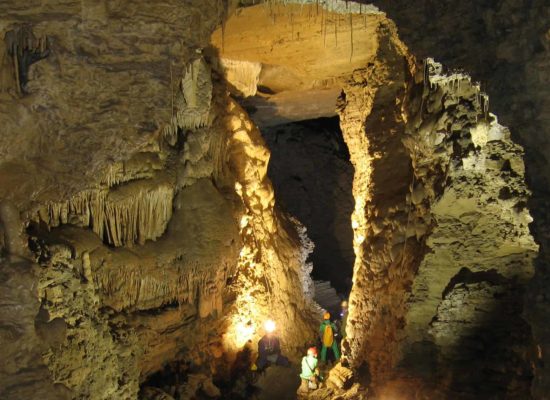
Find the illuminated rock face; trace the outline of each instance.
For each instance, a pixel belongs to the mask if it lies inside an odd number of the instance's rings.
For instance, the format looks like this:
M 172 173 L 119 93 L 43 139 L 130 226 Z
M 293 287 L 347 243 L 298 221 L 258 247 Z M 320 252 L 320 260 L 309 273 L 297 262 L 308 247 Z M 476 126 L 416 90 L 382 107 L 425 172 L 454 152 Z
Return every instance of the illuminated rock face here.
M 533 194 L 528 204 L 534 219 L 530 227 L 540 248 L 535 277 L 532 281 L 527 293 L 528 305 L 525 310 L 525 315 L 531 326 L 537 350 L 537 359 L 534 363 L 535 375 L 532 394 L 543 399 L 550 390 L 550 374 L 547 370 L 550 363 L 549 327 L 547 323 L 550 308 L 546 294 L 550 286 L 547 266 L 550 260 L 548 240 L 549 212 L 548 188 L 550 184 L 550 177 L 548 165 L 549 138 L 548 107 L 550 92 L 548 88 L 548 67 L 550 63 L 550 39 L 548 21 L 550 5 L 546 0 L 531 1 L 528 6 L 523 1 L 496 1 L 489 4 L 464 2 L 456 3 L 421 1 L 413 3 L 407 0 L 389 1 L 373 1 L 399 26 L 400 36 L 414 54 L 420 57 L 434 57 L 449 67 L 463 69 L 482 83 L 483 89 L 491 96 L 491 111 L 497 114 L 501 123 L 510 128 L 512 138 L 525 148 L 526 179 Z
M 418 141 L 412 148 L 415 166 L 422 166 L 411 192 L 411 202 L 421 209 L 429 204 L 432 222 L 425 243 L 431 250 L 422 260 L 412 286 L 401 350 L 410 369 L 433 375 L 443 377 L 452 390 L 459 390 L 470 396 L 492 392 L 502 397 L 521 398 L 528 391 L 532 374 L 529 354 L 532 350 L 530 330 L 522 315 L 524 311 L 523 299 L 527 284 L 534 274 L 534 261 L 539 249 L 527 228 L 532 219 L 526 206 L 530 194 L 524 181 L 523 149 L 511 141 L 509 130 L 498 124 L 494 116 L 487 115 L 487 97 L 463 74 L 441 74 L 439 64 L 430 61 L 426 65 L 426 79 L 420 108 L 411 114 L 409 130 Z M 417 235 L 425 230 L 427 217 L 423 216 L 421 221 L 412 223 Z M 423 365 L 417 361 L 429 359 L 435 349 L 438 358 L 435 365 Z M 444 365 L 453 366 L 441 374 L 436 371 Z M 446 125 L 450 134 L 442 136 Z M 489 388 L 486 382 L 492 382 L 494 386 Z
M 283 6 L 278 1 L 244 9 L 229 19 L 224 2 L 135 2 L 131 8 L 121 2 L 51 2 L 32 9 L 11 0 L 0 5 L 1 27 L 0 113 L 3 131 L 0 140 L 1 297 L 2 358 L 9 361 L 0 365 L 0 398 L 137 398 L 140 385 L 171 361 L 191 362 L 202 370 L 176 392 L 191 397 L 200 385 L 215 393 L 208 376 L 227 377 L 236 352 L 249 341 L 258 341 L 265 318 L 275 319 L 285 353 L 296 358 L 314 338 L 319 309 L 312 302 L 309 256 L 312 246 L 302 225 L 281 208 L 267 175 L 270 152 L 260 132 L 264 126 L 337 114 L 353 168 L 353 212 L 348 222 L 355 259 L 345 355 L 360 374 L 367 365 L 377 394 L 391 393 L 406 398 L 417 392 L 440 398 L 491 396 L 525 399 L 532 377 L 531 360 L 543 357 L 544 347 L 532 347 L 530 326 L 522 319 L 524 295 L 538 249 L 528 231 L 529 215 L 521 148 L 512 142 L 509 132 L 488 113 L 487 99 L 465 74 L 445 74 L 436 62 L 417 63 L 400 40 L 394 24 L 375 9 L 340 6 L 335 14 L 316 4 Z M 212 31 L 215 51 L 203 50 Z M 240 100 L 250 114 L 230 96 L 248 96 Z M 541 329 L 535 314 L 530 323 Z
M 528 391 L 532 372 L 529 365 L 530 331 L 522 317 L 524 288 L 534 272 L 533 259 L 538 250 L 526 227 L 531 219 L 525 205 L 529 195 L 523 181 L 522 150 L 510 141 L 509 133 L 488 115 L 488 98 L 464 75 L 445 75 L 436 62 L 417 67 L 399 39 L 392 24 L 379 21 L 374 34 L 377 39 L 369 54 L 364 56 L 369 60 L 363 68 L 340 69 L 341 76 L 331 78 L 333 86 L 344 90 L 337 104 L 342 130 L 355 170 L 354 186 L 355 210 L 352 216 L 356 260 L 348 329 L 348 355 L 355 367 L 367 362 L 374 383 L 383 391 L 383 382 L 398 371 L 397 376 L 430 377 L 444 390 L 452 392 L 462 386 L 467 396 L 491 392 L 520 397 Z M 260 38 L 249 44 L 240 30 L 227 24 L 226 38 L 238 37 L 233 43 L 229 38 L 221 56 L 265 65 L 271 89 L 260 101 L 245 99 L 242 103 L 251 107 L 253 119 L 255 104 L 284 112 L 290 107 L 298 111 L 297 102 L 306 95 L 285 88 L 286 79 L 280 71 L 294 68 L 285 57 L 293 43 L 284 40 L 283 27 L 292 13 L 292 8 L 274 16 L 280 23 L 269 28 L 279 40 L 267 51 Z M 309 118 L 309 110 L 306 105 L 302 115 L 261 114 L 258 119 L 263 126 L 278 123 L 285 117 L 291 119 Z M 477 341 L 486 342 L 493 333 L 498 339 L 481 351 Z M 475 365 L 476 376 L 466 373 L 463 365 Z M 491 387 L 480 387 L 480 381 L 497 382 Z M 262 72 L 253 79 L 262 87 Z M 487 309 L 488 316 L 484 319 L 477 309 Z M 324 56 L 324 63 L 331 64 L 332 56 Z M 466 222 L 469 217 L 475 222 L 475 229 Z M 500 358 L 489 358 L 492 353 L 501 354 Z
M 238 349 L 251 339 L 257 342 L 263 334 L 262 322 L 271 319 L 278 323 L 277 334 L 281 339 L 287 354 L 300 353 L 299 345 L 313 339 L 315 330 L 315 315 L 311 298 L 304 296 L 304 280 L 308 278 L 304 259 L 299 252 L 301 244 L 299 233 L 291 219 L 276 208 L 273 188 L 267 176 L 269 152 L 262 137 L 245 112 L 231 99 L 228 103 L 228 112 L 227 123 L 230 133 L 227 139 L 226 155 L 229 169 L 226 173 L 233 175 L 237 194 L 243 202 L 243 212 L 240 218 L 240 233 L 243 244 L 238 262 L 235 286 L 236 294 L 235 304 L 230 312 L 230 325 L 225 339 L 229 346 Z

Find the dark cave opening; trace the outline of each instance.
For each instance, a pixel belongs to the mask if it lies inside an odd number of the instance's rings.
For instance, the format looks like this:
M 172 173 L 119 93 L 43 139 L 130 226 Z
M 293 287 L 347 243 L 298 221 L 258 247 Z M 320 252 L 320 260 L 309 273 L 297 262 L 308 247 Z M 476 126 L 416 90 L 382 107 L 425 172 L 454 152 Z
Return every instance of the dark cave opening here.
M 313 264 L 312 276 L 314 280 L 330 281 L 332 286 L 341 294 L 347 295 L 351 288 L 354 259 L 353 236 L 350 220 L 354 205 L 352 190 L 354 169 L 351 163 L 348 148 L 344 141 L 337 117 L 315 119 L 262 128 L 262 133 L 271 152 L 268 174 L 273 183 L 278 204 L 306 226 L 308 235 L 315 244 L 315 248 L 309 259 Z

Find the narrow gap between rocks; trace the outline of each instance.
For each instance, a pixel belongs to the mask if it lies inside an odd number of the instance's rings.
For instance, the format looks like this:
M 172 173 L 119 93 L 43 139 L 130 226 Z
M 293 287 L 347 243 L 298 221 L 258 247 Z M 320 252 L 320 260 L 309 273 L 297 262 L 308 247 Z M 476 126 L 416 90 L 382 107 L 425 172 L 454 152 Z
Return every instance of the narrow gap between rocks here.
M 346 297 L 351 289 L 354 259 L 353 244 L 353 232 L 351 226 L 351 215 L 354 205 L 352 192 L 353 168 L 349 160 L 349 152 L 342 136 L 337 117 L 300 121 L 261 129 L 262 134 L 271 152 L 268 174 L 274 186 L 276 199 L 281 208 L 293 215 L 307 228 L 307 232 L 315 247 L 310 257 L 313 267 L 312 276 L 315 281 L 328 281 L 341 297 Z M 337 308 L 339 304 L 320 304 L 325 308 Z

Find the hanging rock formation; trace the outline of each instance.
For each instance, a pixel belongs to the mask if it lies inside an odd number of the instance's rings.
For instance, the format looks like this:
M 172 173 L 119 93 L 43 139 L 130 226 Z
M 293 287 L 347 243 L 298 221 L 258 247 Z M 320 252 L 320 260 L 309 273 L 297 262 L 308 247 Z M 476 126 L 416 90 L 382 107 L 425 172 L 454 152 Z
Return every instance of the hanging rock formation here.
M 314 341 L 320 309 L 313 301 L 312 264 L 307 260 L 314 247 L 304 226 L 282 209 L 267 174 L 271 153 L 260 132 L 264 126 L 337 115 L 354 170 L 352 227 L 355 261 L 346 341 L 343 348 L 347 364 L 329 372 L 330 387 L 316 393 L 316 397 L 366 398 L 366 370 L 371 375 L 368 396 L 412 398 L 527 398 L 532 381 L 536 398 L 545 398 L 546 377 L 545 269 L 533 269 L 538 248 L 530 234 L 529 192 L 524 182 L 523 151 L 489 111 L 488 99 L 464 72 L 447 73 L 433 59 L 420 64 L 399 39 L 396 26 L 378 8 L 345 1 L 307 2 L 269 1 L 233 12 L 237 4 L 220 1 L 134 1 L 131 7 L 120 1 L 53 1 L 36 4 L 8 0 L 0 3 L 0 115 L 2 134 L 0 138 L 0 332 L 3 362 L 0 366 L 0 397 L 9 399 L 112 398 L 190 398 L 198 394 L 221 395 L 212 378 L 227 383 L 236 378 L 230 367 L 243 347 L 254 349 L 266 317 L 276 320 L 284 352 L 297 362 L 306 344 Z M 544 121 L 544 59 L 547 50 L 542 11 L 532 31 L 542 31 L 541 49 L 525 68 L 529 76 L 520 85 L 542 105 L 533 108 L 536 124 L 525 130 L 527 136 Z M 543 252 L 539 262 L 546 257 L 544 218 L 544 162 L 534 157 L 526 164 L 535 182 L 535 227 Z M 174 367 L 181 380 L 166 388 L 155 387 L 153 376 Z M 518 47 L 501 45 L 495 55 L 518 65 Z M 494 15 L 475 5 L 462 18 L 494 21 Z M 437 20 L 440 6 L 419 12 Z M 416 44 L 420 39 L 405 28 L 406 37 Z M 464 63 L 478 56 L 465 50 Z M 526 308 L 525 294 L 536 306 Z

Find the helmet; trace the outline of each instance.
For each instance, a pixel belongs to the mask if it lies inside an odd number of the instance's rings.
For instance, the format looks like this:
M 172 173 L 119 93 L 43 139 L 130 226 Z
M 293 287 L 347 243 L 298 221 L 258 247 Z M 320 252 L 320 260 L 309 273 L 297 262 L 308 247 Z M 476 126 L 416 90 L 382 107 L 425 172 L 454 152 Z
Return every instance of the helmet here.
M 323 316 L 324 321 L 325 320 L 329 320 L 331 316 L 329 312 L 325 312 Z
M 317 348 L 315 347 L 310 347 L 307 351 L 307 355 L 310 356 L 314 356 L 316 357 L 318 353 Z

